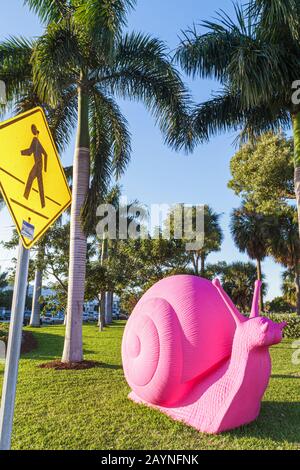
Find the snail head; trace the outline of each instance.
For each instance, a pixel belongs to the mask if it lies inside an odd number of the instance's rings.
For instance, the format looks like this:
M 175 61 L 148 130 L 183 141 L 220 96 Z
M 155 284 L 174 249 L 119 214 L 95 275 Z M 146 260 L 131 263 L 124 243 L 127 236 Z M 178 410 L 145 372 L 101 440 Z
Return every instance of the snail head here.
M 268 346 L 279 343 L 282 339 L 283 328 L 286 326 L 286 322 L 278 323 L 274 322 L 268 318 L 260 317 L 259 303 L 261 287 L 262 283 L 258 279 L 255 283 L 254 293 L 251 311 L 249 319 L 246 319 L 238 310 L 230 298 L 223 289 L 218 279 L 216 279 L 212 282 L 219 292 L 234 319 L 238 329 L 241 330 L 241 334 L 245 343 L 251 348 L 262 346 Z

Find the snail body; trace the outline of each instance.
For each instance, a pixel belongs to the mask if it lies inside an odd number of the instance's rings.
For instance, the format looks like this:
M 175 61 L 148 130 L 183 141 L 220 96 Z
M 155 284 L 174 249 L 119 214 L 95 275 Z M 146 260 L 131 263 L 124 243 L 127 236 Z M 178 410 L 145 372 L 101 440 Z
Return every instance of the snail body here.
M 132 312 L 125 329 L 122 344 L 122 357 L 125 376 L 132 391 L 129 397 L 134 401 L 156 407 L 173 418 L 184 422 L 203 432 L 216 433 L 245 424 L 256 418 L 259 412 L 261 400 L 269 380 L 271 369 L 271 363 L 268 349 L 270 345 L 281 341 L 283 324 L 279 325 L 259 316 L 258 306 L 260 282 L 256 283 L 251 315 L 249 320 L 240 314 L 217 280 L 212 282 L 195 276 L 179 275 L 165 278 L 154 285 L 144 294 Z

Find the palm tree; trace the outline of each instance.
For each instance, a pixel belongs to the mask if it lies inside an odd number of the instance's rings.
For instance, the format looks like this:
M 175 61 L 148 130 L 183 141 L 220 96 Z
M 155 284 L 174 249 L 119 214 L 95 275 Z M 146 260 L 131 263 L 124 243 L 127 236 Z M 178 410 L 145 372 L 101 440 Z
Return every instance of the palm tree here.
M 282 274 L 282 290 L 283 296 L 282 296 L 285 302 L 291 306 L 296 306 L 297 304 L 297 298 L 295 284 L 295 277 L 294 273 L 292 269 L 286 269 Z M 281 311 L 285 311 L 282 308 Z
M 297 218 L 297 211 L 294 207 L 287 206 L 284 212 L 280 215 L 274 217 L 272 228 L 269 239 L 269 252 L 274 258 L 278 262 L 293 272 L 294 276 L 294 283 L 296 291 L 296 306 L 298 315 L 300 315 L 300 243 L 298 235 Z
M 254 291 L 254 285 L 257 273 L 255 265 L 251 262 L 246 263 L 238 261 L 230 264 L 227 264 L 223 262 L 213 266 L 210 266 L 210 270 L 221 277 L 222 284 L 225 290 L 230 296 L 236 305 L 240 308 L 242 312 L 246 313 L 249 311 Z M 266 286 L 263 282 L 262 289 L 265 293 Z M 264 278 L 263 274 L 261 278 Z
M 205 21 L 202 25 L 208 30 L 201 34 L 195 29 L 188 31 L 177 52 L 177 57 L 182 67 L 189 75 L 215 79 L 221 83 L 222 90 L 210 99 L 197 107 L 193 113 L 195 139 L 200 138 L 206 133 L 207 138 L 218 132 L 228 130 L 241 130 L 241 140 L 247 139 L 265 132 L 289 129 L 292 125 L 294 138 L 294 157 L 295 191 L 298 207 L 298 222 L 300 228 L 300 106 L 296 99 L 292 101 L 292 85 L 300 78 L 300 0 L 250 0 L 244 7 L 235 6 L 236 22 L 223 12 L 219 13 L 219 19 L 215 21 Z
M 131 214 L 131 210 L 135 207 L 140 207 L 139 201 L 135 200 L 131 202 L 125 207 L 120 205 L 121 191 L 121 187 L 116 183 L 108 192 L 105 198 L 104 202 L 114 207 L 116 218 L 116 239 L 109 239 L 109 236 L 107 232 L 103 232 L 103 234 L 96 233 L 98 236 L 102 234 L 101 248 L 100 265 L 106 269 L 106 273 L 109 277 L 111 254 L 117 251 L 118 245 L 120 242 L 120 223 L 123 228 L 124 224 L 125 224 L 127 231 L 130 224 L 134 222 L 137 218 L 136 214 Z M 99 297 L 100 300 L 99 305 L 99 330 L 102 331 L 104 326 L 112 323 L 113 295 L 113 283 L 107 279 L 107 283 L 110 289 L 106 292 L 104 291 L 100 292 Z
M 188 236 L 192 235 L 188 233 L 189 229 L 185 225 L 184 217 L 185 217 L 182 204 L 176 204 L 170 211 L 165 221 L 164 231 L 171 236 L 172 240 L 178 244 L 182 244 L 182 256 L 180 260 L 180 268 L 184 264 L 190 264 L 190 272 L 197 276 L 206 277 L 206 261 L 209 254 L 220 250 L 223 239 L 223 233 L 220 224 L 220 220 L 221 214 L 218 214 L 209 206 L 205 204 L 203 213 L 204 217 L 204 238 L 201 248 L 194 250 L 185 250 L 184 246 L 189 242 Z M 178 235 L 176 235 L 176 224 L 181 218 L 181 231 L 184 227 L 185 232 L 178 241 Z M 196 207 L 191 207 L 192 231 L 196 220 L 197 215 L 196 211 Z
M 11 88 L 17 93 L 24 83 L 32 66 L 36 93 L 40 99 L 53 107 L 59 103 L 64 110 L 65 122 L 70 126 L 72 117 L 77 115 L 78 120 L 73 169 L 73 199 L 71 212 L 69 284 L 66 333 L 62 362 L 78 362 L 82 360 L 82 311 L 83 307 L 87 238 L 82 222 L 82 216 L 86 219 L 95 216 L 97 206 L 102 197 L 113 170 L 118 177 L 125 169 L 130 157 L 130 138 L 126 122 L 115 100 L 115 96 L 143 101 L 160 125 L 169 145 L 184 145 L 188 120 L 184 102 L 187 95 L 179 75 L 171 64 L 168 52 L 161 41 L 141 34 L 121 34 L 126 21 L 126 14 L 135 1 L 125 0 L 99 2 L 68 0 L 60 2 L 41 0 L 25 0 L 26 4 L 38 14 L 46 26 L 44 35 L 31 44 L 19 40 L 14 48 L 9 41 L 2 45 L 3 57 L 16 77 L 12 82 Z
M 267 239 L 270 222 L 267 216 L 254 212 L 250 212 L 243 206 L 239 209 L 235 209 L 231 215 L 231 233 L 235 243 L 241 252 L 246 252 L 251 259 L 256 260 L 257 268 L 257 279 L 262 280 L 262 275 L 261 264 L 263 260 L 267 255 L 268 245 L 268 239 Z M 261 291 L 260 302 L 260 310 L 263 311 L 263 297 Z
M 206 205 L 204 208 L 204 240 L 203 247 L 199 250 L 193 253 L 192 262 L 196 275 L 199 275 L 199 258 L 200 260 L 200 274 L 203 278 L 205 275 L 205 263 L 207 258 L 210 253 L 215 252 L 220 250 L 223 239 L 223 233 L 220 224 L 220 220 L 221 214 L 217 214 L 211 207 Z

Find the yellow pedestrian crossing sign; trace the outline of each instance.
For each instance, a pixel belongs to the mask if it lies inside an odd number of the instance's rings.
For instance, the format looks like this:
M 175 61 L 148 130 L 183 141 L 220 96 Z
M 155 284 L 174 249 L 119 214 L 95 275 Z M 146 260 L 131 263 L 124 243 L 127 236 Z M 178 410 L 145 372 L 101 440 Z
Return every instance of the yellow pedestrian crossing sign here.
M 0 188 L 23 243 L 24 247 L 28 249 L 33 246 L 46 231 L 71 203 L 71 193 L 44 113 L 41 108 L 35 108 L 29 111 L 19 115 L 0 124 Z

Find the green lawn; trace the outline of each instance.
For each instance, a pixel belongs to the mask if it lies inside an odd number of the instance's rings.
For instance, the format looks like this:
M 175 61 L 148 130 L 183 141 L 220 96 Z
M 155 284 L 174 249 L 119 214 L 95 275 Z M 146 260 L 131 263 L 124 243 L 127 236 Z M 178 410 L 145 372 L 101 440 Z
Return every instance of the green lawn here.
M 39 346 L 37 350 L 21 357 L 13 440 L 13 449 L 205 449 L 300 449 L 300 408 L 299 389 L 300 381 L 299 366 L 292 365 L 291 360 L 292 352 L 291 341 L 286 340 L 272 349 L 273 365 L 273 373 L 270 385 L 264 399 L 261 414 L 257 422 L 243 428 L 218 436 L 204 435 L 180 423 L 176 423 L 158 411 L 134 404 L 127 397 L 129 389 L 124 379 L 121 363 L 120 345 L 124 325 L 120 321 L 100 334 L 95 326 L 84 326 L 84 346 L 86 359 L 102 361 L 103 366 L 95 369 L 76 371 L 58 371 L 37 368 L 38 364 L 60 357 L 63 345 L 64 328 L 60 326 L 45 327 L 38 330 L 32 330 L 37 337 Z M 0 386 L 4 371 L 0 370 Z

